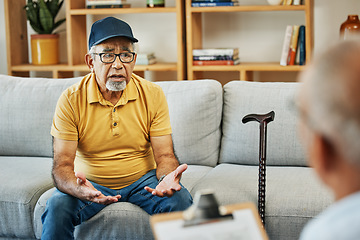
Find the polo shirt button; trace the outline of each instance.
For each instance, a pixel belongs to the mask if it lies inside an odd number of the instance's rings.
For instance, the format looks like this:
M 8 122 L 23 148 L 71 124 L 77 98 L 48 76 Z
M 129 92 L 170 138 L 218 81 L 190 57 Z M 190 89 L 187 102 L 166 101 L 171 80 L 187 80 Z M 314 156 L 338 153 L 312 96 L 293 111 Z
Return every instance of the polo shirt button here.
M 113 111 L 114 112 L 117 110 L 114 108 Z
M 117 126 L 117 123 L 116 122 L 112 125 Z

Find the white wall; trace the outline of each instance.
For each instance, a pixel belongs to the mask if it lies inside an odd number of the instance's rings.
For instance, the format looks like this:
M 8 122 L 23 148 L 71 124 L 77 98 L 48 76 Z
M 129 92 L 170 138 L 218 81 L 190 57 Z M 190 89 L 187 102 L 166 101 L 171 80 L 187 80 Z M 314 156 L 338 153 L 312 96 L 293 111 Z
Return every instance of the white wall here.
M 291 12 L 261 12 L 239 13 L 211 13 L 204 14 L 204 28 L 203 33 L 205 38 L 204 47 L 240 47 L 240 57 L 242 61 L 279 61 L 284 32 L 287 24 L 304 24 L 304 14 L 301 12 Z M 134 34 L 140 41 L 139 46 L 139 51 L 154 51 L 159 60 L 176 61 L 176 38 L 175 19 L 174 14 L 159 14 L 155 15 L 149 14 L 138 15 L 120 15 L 124 20 L 128 21 L 133 28 Z M 360 0 L 315 0 L 314 19 L 314 53 L 317 53 L 339 39 L 339 28 L 342 22 L 346 20 L 348 14 L 360 14 Z M 6 57 L 6 47 L 4 13 L 4 1 L 0 0 L 0 50 L 0 74 L 7 74 Z M 273 81 L 294 81 L 297 75 L 293 73 L 265 73 L 256 73 L 257 80 L 264 81 L 268 80 Z M 204 76 L 226 81 L 239 78 L 237 73 L 211 73 Z M 266 0 L 240 0 L 241 4 L 251 3 L 256 4 L 266 4 Z M 127 0 L 135 7 L 144 5 L 146 0 Z M 159 74 L 150 74 L 149 78 L 160 79 L 165 78 Z M 64 46 L 66 39 L 65 33 L 61 33 L 61 41 Z M 173 4 L 173 0 L 167 0 L 166 4 Z M 66 59 L 66 54 L 61 57 Z M 103 16 L 96 16 L 96 19 Z M 60 15 L 64 15 L 63 11 Z

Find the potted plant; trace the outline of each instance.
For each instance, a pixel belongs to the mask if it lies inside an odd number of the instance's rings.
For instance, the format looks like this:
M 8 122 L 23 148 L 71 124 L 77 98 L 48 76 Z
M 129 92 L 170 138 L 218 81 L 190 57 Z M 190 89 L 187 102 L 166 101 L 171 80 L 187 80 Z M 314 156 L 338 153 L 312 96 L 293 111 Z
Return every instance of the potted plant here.
M 63 4 L 63 0 L 27 0 L 27 3 L 24 8 L 25 9 L 27 18 L 30 24 L 33 29 L 37 34 L 32 34 L 31 37 L 32 63 L 41 65 L 56 64 L 59 62 L 59 35 L 53 31 L 65 21 L 65 19 L 62 19 L 55 22 L 55 19 L 59 11 Z

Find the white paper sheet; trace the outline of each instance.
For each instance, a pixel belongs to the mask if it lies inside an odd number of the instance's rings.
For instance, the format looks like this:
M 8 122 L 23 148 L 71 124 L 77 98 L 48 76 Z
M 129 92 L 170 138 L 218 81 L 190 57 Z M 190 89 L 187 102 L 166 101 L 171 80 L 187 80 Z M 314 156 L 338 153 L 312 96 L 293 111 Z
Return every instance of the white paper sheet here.
M 233 220 L 220 221 L 216 222 L 199 225 L 188 227 L 183 227 L 184 223 L 184 220 L 176 220 L 160 222 L 155 225 L 155 229 L 158 240 L 185 240 L 189 239 L 204 240 L 252 240 L 263 240 L 259 227 L 250 209 L 241 209 L 233 212 Z

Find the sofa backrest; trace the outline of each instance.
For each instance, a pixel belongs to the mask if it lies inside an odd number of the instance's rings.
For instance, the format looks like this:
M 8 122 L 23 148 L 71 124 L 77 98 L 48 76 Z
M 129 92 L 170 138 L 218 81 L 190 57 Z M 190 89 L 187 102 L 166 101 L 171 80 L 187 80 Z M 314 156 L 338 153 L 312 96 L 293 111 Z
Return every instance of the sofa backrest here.
M 1 111 L 0 118 L 0 155 L 15 156 L 37 156 L 52 157 L 52 139 L 50 132 L 53 116 L 57 101 L 62 92 L 69 86 L 80 80 L 82 78 L 60 79 L 30 78 L 24 78 L 0 75 L 0 107 Z
M 31 78 L 16 77 L 0 75 L 0 155 L 7 156 L 37 156 L 52 157 L 52 139 L 50 132 L 53 116 L 57 101 L 62 92 L 68 87 L 81 80 L 81 77 L 65 79 Z M 211 166 L 217 165 L 220 150 L 222 105 L 222 88 L 220 83 L 214 80 L 198 80 L 200 81 L 164 82 L 157 82 L 162 88 L 167 98 L 173 132 L 174 147 L 180 161 L 184 163 Z
M 175 151 L 181 163 L 185 163 L 192 164 L 210 166 L 216 166 L 219 156 L 221 133 L 222 101 L 222 86 L 218 81 L 212 80 L 197 80 L 193 81 L 185 81 L 155 82 L 162 87 L 167 99 L 169 107 L 170 119 L 173 132 L 173 139 Z
M 232 163 L 252 165 L 258 165 L 259 159 L 259 141 L 260 131 L 258 122 L 249 122 L 245 124 L 242 123 L 242 118 L 248 114 L 264 114 L 273 110 L 275 113 L 274 121 L 267 124 L 267 165 L 303 166 L 307 166 L 306 159 L 298 134 L 297 121 L 297 113 L 293 103 L 296 91 L 300 83 L 274 83 L 234 81 L 224 85 L 224 95 L 223 118 L 222 129 L 223 133 L 219 163 Z

